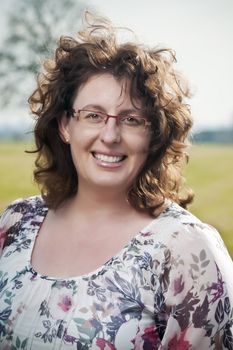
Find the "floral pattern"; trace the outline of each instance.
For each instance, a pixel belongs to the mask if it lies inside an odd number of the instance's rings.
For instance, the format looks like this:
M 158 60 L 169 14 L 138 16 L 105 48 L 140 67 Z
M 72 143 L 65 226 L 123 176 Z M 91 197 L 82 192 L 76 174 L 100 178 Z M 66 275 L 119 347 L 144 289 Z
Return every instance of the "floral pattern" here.
M 0 261 L 0 349 L 7 350 L 26 349 L 39 350 L 43 349 L 112 350 L 153 350 L 224 349 L 233 350 L 233 264 L 218 232 L 211 227 L 203 223 L 191 214 L 174 203 L 170 203 L 168 208 L 139 233 L 115 256 L 104 265 L 92 272 L 75 278 L 62 279 L 41 275 L 35 271 L 31 265 L 31 256 L 35 240 L 48 210 L 39 195 L 25 200 L 17 200 L 6 209 L 1 218 L 0 225 L 0 247 L 2 251 Z

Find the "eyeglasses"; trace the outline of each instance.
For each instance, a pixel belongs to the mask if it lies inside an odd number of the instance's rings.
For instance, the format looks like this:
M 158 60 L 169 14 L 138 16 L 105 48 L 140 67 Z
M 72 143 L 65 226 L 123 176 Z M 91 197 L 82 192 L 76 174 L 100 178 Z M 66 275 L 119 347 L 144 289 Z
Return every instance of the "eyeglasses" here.
M 99 129 L 103 127 L 107 123 L 109 118 L 113 118 L 116 119 L 116 123 L 121 129 L 123 131 L 136 133 L 145 131 L 151 124 L 148 120 L 142 117 L 134 115 L 118 115 L 116 116 L 107 114 L 102 112 L 89 110 L 84 110 L 80 109 L 76 111 L 73 108 L 70 114 L 74 117 L 84 125 L 88 127 L 93 128 Z

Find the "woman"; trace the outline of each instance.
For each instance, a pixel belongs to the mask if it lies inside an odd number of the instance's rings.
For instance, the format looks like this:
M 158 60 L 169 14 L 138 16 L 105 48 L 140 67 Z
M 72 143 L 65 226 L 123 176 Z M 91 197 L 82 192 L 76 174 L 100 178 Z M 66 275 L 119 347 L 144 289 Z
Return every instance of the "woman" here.
M 185 149 L 186 139 L 192 123 L 189 108 L 185 101 L 188 94 L 179 75 L 173 68 L 174 56 L 170 50 L 151 49 L 132 43 L 117 43 L 115 31 L 109 23 L 103 21 L 86 27 L 76 39 L 65 37 L 61 38 L 54 59 L 46 62 L 44 72 L 38 80 L 38 87 L 29 100 L 32 111 L 37 117 L 35 136 L 37 155 L 35 177 L 43 195 L 15 201 L 3 213 L 1 220 L 2 254 L 0 262 L 1 286 L 0 317 L 0 349 L 138 349 L 232 349 L 233 313 L 233 278 L 229 273 L 233 265 L 220 237 L 214 229 L 200 221 L 183 208 L 192 200 L 192 192 L 184 188 L 181 170 L 186 156 Z

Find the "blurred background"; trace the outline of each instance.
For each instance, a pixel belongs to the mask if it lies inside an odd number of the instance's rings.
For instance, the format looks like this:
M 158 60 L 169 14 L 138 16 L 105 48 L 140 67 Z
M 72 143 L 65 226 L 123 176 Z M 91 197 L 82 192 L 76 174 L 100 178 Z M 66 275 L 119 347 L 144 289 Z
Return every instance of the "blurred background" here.
M 233 0 L 198 0 L 194 1 L 182 0 L 146 0 L 142 1 L 128 0 L 121 2 L 113 0 L 58 0 L 0 0 L 0 128 L 0 211 L 15 198 L 28 196 L 39 192 L 33 181 L 32 175 L 34 158 L 33 154 L 25 154 L 24 149 L 33 149 L 32 133 L 33 119 L 28 110 L 27 99 L 35 87 L 35 80 L 44 59 L 50 57 L 60 35 L 75 35 L 81 26 L 85 9 L 110 18 L 117 26 L 131 28 L 135 33 L 138 41 L 149 46 L 159 46 L 172 48 L 176 52 L 177 60 L 176 66 L 188 80 L 193 96 L 189 102 L 193 112 L 194 123 L 190 161 L 186 169 L 187 183 L 195 190 L 196 198 L 189 210 L 219 230 L 233 258 L 233 255 L 233 118 Z M 133 34 L 128 33 L 130 39 L 135 40 Z

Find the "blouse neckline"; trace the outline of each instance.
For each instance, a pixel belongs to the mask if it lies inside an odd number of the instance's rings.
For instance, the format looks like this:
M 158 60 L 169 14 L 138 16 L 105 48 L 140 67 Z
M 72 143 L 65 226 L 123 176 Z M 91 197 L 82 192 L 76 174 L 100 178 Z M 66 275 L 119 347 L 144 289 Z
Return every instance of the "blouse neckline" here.
M 160 214 L 155 218 L 154 218 L 143 228 L 133 236 L 126 245 L 125 245 L 115 254 L 102 265 L 91 271 L 87 273 L 80 275 L 67 277 L 51 276 L 45 274 L 41 274 L 41 273 L 35 270 L 32 264 L 32 255 L 36 240 L 39 234 L 41 228 L 48 212 L 48 209 L 43 202 L 43 210 L 40 214 L 41 219 L 33 229 L 34 233 L 32 239 L 30 247 L 27 269 L 32 275 L 32 278 L 36 278 L 36 277 L 40 279 L 54 282 L 59 281 L 65 281 L 69 282 L 82 280 L 89 279 L 94 279 L 100 275 L 104 274 L 108 269 L 111 265 L 111 263 L 119 257 L 123 255 L 128 249 L 143 237 L 144 234 L 149 231 L 154 222 L 160 219 L 169 209 L 172 204 L 172 201 L 167 201 L 167 204 Z

